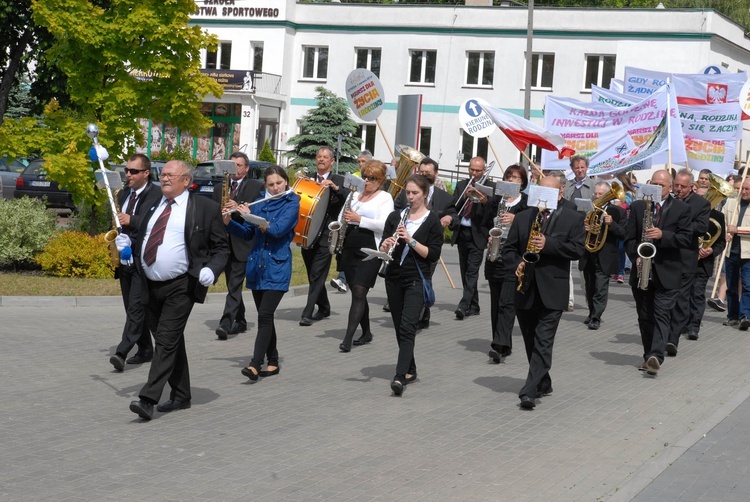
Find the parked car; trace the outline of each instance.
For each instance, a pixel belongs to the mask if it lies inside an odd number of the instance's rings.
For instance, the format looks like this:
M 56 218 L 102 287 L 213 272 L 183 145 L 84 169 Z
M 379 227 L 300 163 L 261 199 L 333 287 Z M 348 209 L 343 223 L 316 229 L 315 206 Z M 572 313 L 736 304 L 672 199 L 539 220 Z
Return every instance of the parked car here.
M 26 167 L 26 165 L 20 159 L 12 160 L 8 159 L 7 155 L 0 157 L 0 194 L 3 198 L 10 199 L 14 198 L 14 194 L 16 185 L 16 180 Z
M 40 198 L 46 197 L 46 204 L 48 208 L 57 208 L 70 209 L 72 212 L 77 210 L 70 193 L 63 188 L 59 187 L 57 182 L 47 179 L 47 173 L 44 167 L 45 159 L 37 159 L 30 162 L 16 180 L 14 197 L 17 198 L 25 197 Z
M 188 190 L 210 197 L 218 201 L 223 187 L 224 177 L 222 174 L 217 174 L 217 162 L 228 162 L 225 160 L 213 160 L 199 163 L 196 168 L 193 183 Z M 264 161 L 250 161 L 249 166 L 248 177 L 255 179 L 262 180 L 265 169 L 275 164 Z

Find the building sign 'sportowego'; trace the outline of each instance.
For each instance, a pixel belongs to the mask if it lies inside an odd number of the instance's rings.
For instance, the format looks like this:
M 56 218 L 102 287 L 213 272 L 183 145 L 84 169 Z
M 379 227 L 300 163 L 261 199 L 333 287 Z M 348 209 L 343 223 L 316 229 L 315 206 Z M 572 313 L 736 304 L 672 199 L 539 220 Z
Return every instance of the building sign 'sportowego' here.
M 248 7 L 246 1 L 234 0 L 200 0 L 196 2 L 196 11 L 193 17 L 198 18 L 219 18 L 242 19 L 278 19 L 282 13 L 279 8 L 259 6 Z

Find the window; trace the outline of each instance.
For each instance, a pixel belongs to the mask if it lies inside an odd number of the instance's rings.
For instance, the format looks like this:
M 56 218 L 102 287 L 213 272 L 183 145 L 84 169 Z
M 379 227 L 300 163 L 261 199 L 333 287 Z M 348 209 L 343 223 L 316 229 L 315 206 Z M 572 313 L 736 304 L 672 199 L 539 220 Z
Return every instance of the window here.
M 358 48 L 356 51 L 356 68 L 364 68 L 369 70 L 379 78 L 380 74 L 381 54 L 381 48 L 374 49 Z
M 493 86 L 494 64 L 494 52 L 467 52 L 466 75 L 465 85 L 489 86 Z
M 251 69 L 257 72 L 263 72 L 263 62 L 264 42 L 251 42 L 252 60 L 252 64 Z
M 487 138 L 476 138 L 467 133 L 462 129 L 460 129 L 461 139 L 461 158 L 460 163 L 469 163 L 472 157 L 480 156 L 487 160 L 488 148 L 488 142 Z
M 303 46 L 303 66 L 302 77 L 305 79 L 327 79 L 328 54 L 328 47 L 308 46 Z
M 374 154 L 375 152 L 376 125 L 360 124 L 362 125 L 358 125 L 357 132 L 357 137 L 361 138 L 360 150 L 367 150 Z
M 586 69 L 584 85 L 584 89 L 591 89 L 592 85 L 596 85 L 605 88 L 609 88 L 610 82 L 614 77 L 616 62 L 616 56 L 598 55 L 586 55 Z
M 230 69 L 231 65 L 231 54 L 232 42 L 220 42 L 217 51 L 209 52 L 206 53 L 206 60 L 205 69 Z
M 532 65 L 531 88 L 544 88 L 551 89 L 553 85 L 554 64 L 555 58 L 555 54 L 532 54 Z
M 410 50 L 410 68 L 409 83 L 435 84 L 436 59 L 437 51 L 417 50 Z
M 422 127 L 420 130 L 420 140 L 419 142 L 420 146 L 419 151 L 423 154 L 429 157 L 430 153 L 431 139 L 431 128 L 426 127 Z

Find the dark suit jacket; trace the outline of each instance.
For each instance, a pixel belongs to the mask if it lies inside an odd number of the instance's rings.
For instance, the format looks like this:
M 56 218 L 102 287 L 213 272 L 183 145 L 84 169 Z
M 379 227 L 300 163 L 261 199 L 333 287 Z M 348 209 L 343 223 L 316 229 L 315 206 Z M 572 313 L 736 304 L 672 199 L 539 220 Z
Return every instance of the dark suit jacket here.
M 486 247 L 489 228 L 483 226 L 484 214 L 486 208 L 484 204 L 474 203 L 470 214 L 472 239 L 475 246 L 482 249 Z M 470 180 L 466 179 L 457 183 L 454 193 L 452 206 L 450 209 L 452 215 L 453 223 L 449 226 L 453 232 L 450 244 L 455 245 L 458 239 L 461 217 L 457 210 L 462 209 L 465 199 L 462 195 Z M 490 187 L 494 190 L 496 183 L 489 181 L 485 181 L 483 185 Z
M 711 210 L 709 201 L 693 192 L 681 201 L 686 203 L 690 209 L 690 213 L 692 228 L 692 237 L 689 246 L 681 249 L 681 257 L 683 265 L 683 274 L 696 274 L 698 265 L 698 239 L 706 234 L 708 230 L 708 221 Z
M 349 193 L 349 190 L 343 187 L 344 181 L 344 176 L 331 173 L 328 178 L 339 188 L 339 192 L 329 189 L 329 202 L 326 211 L 324 221 L 321 227 L 320 233 L 309 242 L 308 249 L 316 245 L 327 245 L 329 232 L 328 228 L 328 224 L 332 221 L 337 218 L 342 208 Z M 313 172 L 310 177 L 317 180 L 317 172 Z
M 453 196 L 440 188 L 434 187 L 432 199 L 430 201 L 430 210 L 436 213 L 439 219 L 450 214 L 453 220 L 455 217 L 455 209 L 453 206 Z M 402 190 L 395 199 L 394 204 L 394 210 L 400 210 L 406 207 L 407 203 L 405 192 Z
M 187 206 L 185 228 L 185 239 L 188 250 L 188 271 L 189 285 L 194 301 L 202 304 L 207 294 L 208 287 L 203 286 L 197 281 L 202 267 L 210 267 L 216 280 L 224 269 L 229 256 L 229 250 L 226 227 L 223 223 L 219 204 L 205 197 L 190 192 Z M 140 256 L 146 227 L 162 198 L 146 209 L 142 219 L 137 237 L 133 242 L 133 250 L 134 260 L 139 272 L 143 274 Z M 147 287 L 143 295 L 143 302 L 148 303 Z M 148 281 L 143 281 L 145 287 Z
M 161 189 L 150 181 L 148 181 L 140 195 L 134 212 L 131 215 L 131 220 L 129 225 L 123 227 L 123 232 L 127 233 L 131 236 L 131 241 L 135 239 L 136 235 L 141 223 L 143 214 L 153 205 L 162 198 Z M 117 196 L 117 205 L 121 210 L 125 202 L 129 197 L 131 192 L 130 189 L 122 189 Z M 116 280 L 120 275 L 120 267 L 116 267 L 114 273 Z
M 485 259 L 485 279 L 490 280 L 500 281 L 507 280 L 513 280 L 515 276 L 515 270 L 504 266 L 502 251 L 494 263 Z M 495 195 L 487 204 L 488 207 L 485 209 L 483 225 L 489 229 L 494 228 L 494 219 L 496 218 L 500 202 L 502 197 Z M 521 200 L 515 205 L 509 208 L 508 212 L 514 215 L 528 209 L 527 203 L 528 199 L 527 194 L 521 192 Z
M 710 218 L 719 223 L 720 229 L 720 234 L 718 238 L 712 246 L 713 253 L 704 259 L 700 259 L 698 262 L 698 266 L 709 278 L 713 273 L 716 259 L 726 249 L 726 228 L 725 217 L 723 213 L 714 209 L 710 210 Z M 712 221 L 709 227 L 709 231 L 713 234 L 716 230 L 715 224 Z
M 607 237 L 601 250 L 597 252 L 600 265 L 604 274 L 611 275 L 619 273 L 619 242 L 625 238 L 627 229 L 627 215 L 624 209 L 610 203 L 605 211 L 612 216 L 612 222 L 609 226 L 607 232 Z M 584 255 L 579 262 L 579 270 L 584 270 L 591 253 L 586 251 Z
M 653 242 L 657 249 L 656 255 L 652 260 L 652 274 L 654 282 L 663 289 L 677 289 L 680 285 L 683 266 L 679 249 L 690 246 L 692 235 L 692 227 L 690 215 L 690 208 L 683 202 L 668 196 L 665 202 L 665 207 L 661 212 L 661 216 L 657 226 L 662 230 L 662 238 Z M 637 287 L 638 277 L 636 262 L 638 258 L 637 249 L 642 237 L 645 204 L 644 200 L 636 200 L 630 207 L 630 211 L 625 242 L 625 249 L 633 264 L 629 281 L 630 287 Z
M 257 180 L 245 177 L 238 189 L 237 193 L 232 199 L 238 203 L 251 202 L 255 201 L 264 187 L 263 183 Z M 246 261 L 254 243 L 254 239 L 247 240 L 230 235 L 228 237 L 230 249 L 235 259 L 239 261 Z M 245 220 L 236 213 L 232 213 L 232 219 L 242 225 Z
M 540 299 L 546 308 L 553 310 L 564 310 L 568 306 L 570 262 L 579 259 L 583 256 L 585 235 L 582 214 L 565 207 L 558 207 L 552 214 L 544 232 L 546 243 L 540 254 L 540 259 L 533 267 L 531 278 L 534 282 L 525 295 L 516 294 L 516 307 L 520 309 L 532 309 L 536 293 L 540 295 Z M 537 216 L 539 210 L 535 207 L 518 213 L 510 229 L 508 237 L 502 249 L 503 262 L 514 271 L 522 260 L 523 253 L 526 251 L 532 224 Z

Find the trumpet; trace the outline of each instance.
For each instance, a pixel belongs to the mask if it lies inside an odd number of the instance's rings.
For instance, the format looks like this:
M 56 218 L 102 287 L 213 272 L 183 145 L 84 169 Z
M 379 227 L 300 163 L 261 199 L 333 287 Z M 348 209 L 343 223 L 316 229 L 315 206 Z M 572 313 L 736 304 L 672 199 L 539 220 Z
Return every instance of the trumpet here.
M 408 217 L 412 205 L 407 205 L 403 213 L 401 220 L 397 226 L 392 236 L 394 239 L 398 240 L 398 229 L 402 226 L 404 226 Z M 393 261 L 393 253 L 396 247 L 396 243 L 394 243 L 390 248 L 387 253 L 387 258 L 383 258 L 387 262 Z
M 593 253 L 601 250 L 606 240 L 608 231 L 608 225 L 603 224 L 603 217 L 607 214 L 603 207 L 604 205 L 613 200 L 618 199 L 625 202 L 625 193 L 621 185 L 613 180 L 609 191 L 600 197 L 593 201 L 594 209 L 586 215 L 586 222 L 589 227 L 586 237 L 585 248 L 588 252 Z
M 489 174 L 489 169 L 477 180 L 472 180 L 467 184 L 458 200 L 461 200 L 463 197 L 463 202 L 457 210 L 459 216 L 462 212 L 466 203 L 470 200 L 474 203 L 478 203 L 480 199 L 476 194 L 476 191 L 472 188 L 475 186 L 478 184 L 483 184 L 486 180 Z M 471 188 L 473 192 L 468 192 Z
M 647 291 L 651 273 L 652 260 L 655 256 L 657 251 L 655 246 L 651 241 L 651 239 L 646 237 L 646 233 L 648 229 L 653 228 L 653 201 L 649 198 L 644 198 L 645 204 L 642 235 L 641 242 L 637 248 L 637 253 L 640 259 L 637 270 L 638 276 L 638 288 L 642 290 Z
M 530 286 L 530 280 L 528 272 L 533 271 L 533 267 L 540 259 L 540 251 L 533 242 L 534 238 L 542 234 L 542 224 L 545 217 L 546 201 L 540 200 L 537 214 L 531 228 L 527 243 L 526 251 L 523 253 L 522 258 L 525 265 L 522 269 L 518 277 L 518 283 L 516 291 L 525 294 Z

